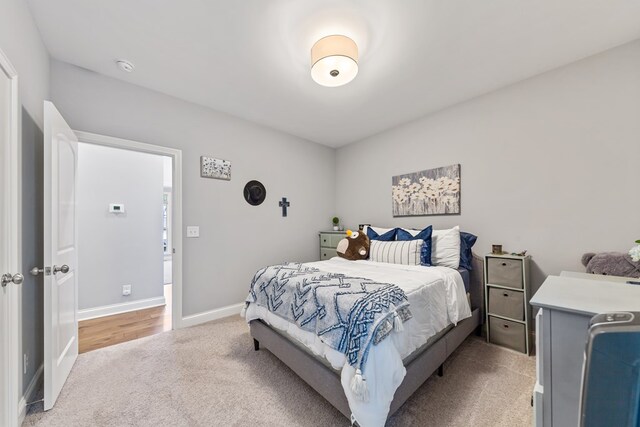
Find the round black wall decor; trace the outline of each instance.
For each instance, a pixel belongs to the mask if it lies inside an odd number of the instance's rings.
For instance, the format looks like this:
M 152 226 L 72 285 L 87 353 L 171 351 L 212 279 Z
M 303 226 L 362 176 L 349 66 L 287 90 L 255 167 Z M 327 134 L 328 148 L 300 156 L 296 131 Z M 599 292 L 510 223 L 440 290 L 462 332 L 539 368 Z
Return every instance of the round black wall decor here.
M 243 194 L 246 201 L 250 204 L 254 206 L 259 205 L 263 203 L 266 197 L 266 190 L 264 186 L 261 182 L 255 180 L 251 180 L 245 185 Z

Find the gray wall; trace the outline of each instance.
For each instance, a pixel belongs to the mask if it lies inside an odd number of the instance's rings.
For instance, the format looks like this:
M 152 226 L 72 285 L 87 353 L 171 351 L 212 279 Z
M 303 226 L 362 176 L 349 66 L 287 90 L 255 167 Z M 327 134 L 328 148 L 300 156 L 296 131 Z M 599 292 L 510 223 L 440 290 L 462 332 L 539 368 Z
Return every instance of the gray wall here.
M 383 226 L 425 226 L 433 223 L 437 229 L 457 225 L 480 236 L 474 251 L 487 254 L 492 243 L 503 244 L 507 251 L 529 250 L 534 260 L 534 286 L 538 287 L 546 274 L 556 274 L 563 270 L 583 270 L 580 261 L 581 254 L 588 251 L 627 251 L 640 235 L 640 88 L 640 41 L 638 41 L 511 86 L 342 148 L 337 151 L 336 212 L 350 225 L 366 222 Z M 391 212 L 391 176 L 456 163 L 462 164 L 461 180 L 462 214 L 457 216 L 393 218 Z
M 80 310 L 163 296 L 163 269 L 164 257 L 162 243 L 163 169 L 163 157 L 154 155 L 89 144 L 80 143 L 78 156 L 77 196 L 79 260 L 78 291 Z M 124 203 L 125 212 L 119 214 L 109 213 L 109 203 Z M 128 296 L 122 296 L 122 285 L 132 285 L 132 293 Z
M 42 277 L 34 278 L 26 273 L 30 268 L 37 265 L 41 267 L 43 262 L 42 242 L 43 230 L 42 206 L 43 194 L 43 136 L 42 132 L 43 112 L 43 100 L 49 97 L 49 57 L 25 1 L 21 0 L 3 0 L 0 15 L 0 48 L 9 57 L 19 76 L 19 95 L 22 106 L 21 129 L 22 155 L 22 222 L 22 273 L 26 276 L 22 287 L 22 349 L 29 357 L 29 364 L 26 374 L 22 375 L 23 390 L 27 387 L 43 360 L 43 308 Z
M 183 149 L 183 225 L 199 225 L 201 238 L 184 240 L 184 264 L 183 315 L 190 315 L 241 302 L 246 298 L 249 284 L 256 270 L 264 265 L 290 260 L 313 260 L 319 257 L 317 231 L 330 227 L 330 220 L 334 213 L 335 169 L 335 150 L 266 128 L 149 90 L 52 60 L 51 88 L 53 101 L 72 128 L 175 148 Z M 232 161 L 232 181 L 227 181 L 201 178 L 199 168 L 200 155 L 209 155 Z M 267 200 L 258 207 L 247 205 L 242 195 L 245 182 L 256 178 L 266 184 Z M 285 195 L 290 201 L 289 217 L 283 219 L 278 202 Z

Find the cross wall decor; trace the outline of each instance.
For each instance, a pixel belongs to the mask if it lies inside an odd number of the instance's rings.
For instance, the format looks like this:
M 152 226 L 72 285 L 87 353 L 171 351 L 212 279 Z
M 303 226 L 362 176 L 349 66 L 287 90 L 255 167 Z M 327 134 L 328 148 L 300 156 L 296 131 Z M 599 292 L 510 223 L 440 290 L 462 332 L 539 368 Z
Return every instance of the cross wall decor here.
M 287 217 L 287 209 L 290 205 L 290 202 L 288 202 L 286 197 L 283 197 L 281 201 L 280 200 L 279 205 L 282 209 L 282 215 L 283 217 Z

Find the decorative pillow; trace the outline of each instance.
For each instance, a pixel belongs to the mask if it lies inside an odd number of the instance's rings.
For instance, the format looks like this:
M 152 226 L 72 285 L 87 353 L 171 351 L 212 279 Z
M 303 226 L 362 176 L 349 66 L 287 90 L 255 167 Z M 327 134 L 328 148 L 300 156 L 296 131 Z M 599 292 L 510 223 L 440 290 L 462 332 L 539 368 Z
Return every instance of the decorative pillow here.
M 353 232 L 350 230 L 346 231 L 347 238 L 341 240 L 338 244 L 336 249 L 338 256 L 350 260 L 363 260 L 369 258 L 370 240 L 364 232 Z
M 451 229 L 441 230 L 434 230 L 432 234 L 431 260 L 431 264 L 435 266 L 446 266 L 454 269 L 458 269 L 460 264 L 461 240 L 459 226 L 457 226 Z
M 431 266 L 432 238 L 432 234 L 433 230 L 432 225 L 422 230 L 406 230 L 399 227 L 396 234 L 396 241 L 419 240 L 423 240 L 424 242 L 421 249 L 421 256 L 420 263 L 424 266 Z
M 477 240 L 477 236 L 466 232 L 460 232 L 460 242 L 461 246 L 460 255 L 460 260 L 459 267 L 464 268 L 468 270 L 472 270 L 472 261 L 473 257 L 472 252 L 472 248 Z
M 382 241 L 372 240 L 370 250 L 370 261 L 407 265 L 420 265 L 421 249 L 424 243 L 424 240 L 393 241 Z
M 387 241 L 391 241 L 395 240 L 397 228 L 390 229 L 386 229 L 367 226 L 369 227 L 365 227 L 365 231 L 368 237 L 372 240 Z
M 372 226 L 366 226 L 367 228 L 371 228 L 372 230 L 380 235 L 382 235 L 390 231 L 395 229 L 395 227 L 393 228 L 387 228 Z

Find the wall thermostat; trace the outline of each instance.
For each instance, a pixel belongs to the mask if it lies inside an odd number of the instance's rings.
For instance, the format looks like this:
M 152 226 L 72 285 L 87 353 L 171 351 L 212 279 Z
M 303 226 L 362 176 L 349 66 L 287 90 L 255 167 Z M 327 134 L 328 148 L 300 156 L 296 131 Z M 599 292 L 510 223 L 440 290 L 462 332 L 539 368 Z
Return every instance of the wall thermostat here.
M 112 213 L 123 213 L 125 212 L 125 208 L 123 204 L 109 204 L 109 212 Z

